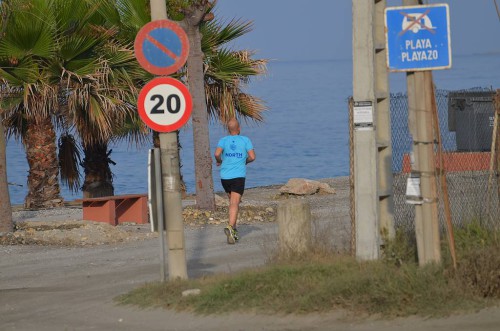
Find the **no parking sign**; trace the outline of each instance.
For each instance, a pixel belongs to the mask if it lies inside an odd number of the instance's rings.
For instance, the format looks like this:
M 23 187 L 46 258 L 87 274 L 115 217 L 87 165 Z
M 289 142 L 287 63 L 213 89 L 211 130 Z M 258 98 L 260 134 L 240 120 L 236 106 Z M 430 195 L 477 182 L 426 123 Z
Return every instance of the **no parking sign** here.
M 149 72 L 156 75 L 169 75 L 178 71 L 185 63 L 189 54 L 189 43 L 188 38 L 184 30 L 175 22 L 168 20 L 156 20 L 144 25 L 138 33 L 135 39 L 134 48 L 135 56 L 142 67 Z

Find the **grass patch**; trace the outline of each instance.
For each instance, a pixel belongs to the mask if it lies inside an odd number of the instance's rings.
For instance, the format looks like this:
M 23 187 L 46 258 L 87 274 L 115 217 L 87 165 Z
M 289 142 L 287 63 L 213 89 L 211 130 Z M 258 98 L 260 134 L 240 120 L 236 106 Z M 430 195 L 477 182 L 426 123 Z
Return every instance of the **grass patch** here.
M 232 275 L 213 277 L 202 279 L 161 283 L 151 283 L 122 296 L 117 300 L 123 304 L 131 304 L 143 307 L 160 307 L 191 311 L 203 314 L 221 313 L 231 311 L 252 311 L 262 313 L 299 313 L 326 312 L 339 308 L 361 313 L 374 314 L 390 317 L 414 315 L 431 316 L 443 316 L 458 310 L 467 310 L 486 306 L 488 302 L 461 287 L 455 282 L 447 278 L 443 268 L 436 266 L 419 267 L 415 265 L 407 265 L 399 267 L 379 261 L 366 263 L 360 263 L 350 258 L 343 258 L 330 261 L 317 261 L 309 263 L 285 264 L 266 267 L 258 270 L 248 271 Z M 182 297 L 183 290 L 198 288 L 202 291 L 200 296 Z
M 324 248 L 313 252 L 311 256 L 293 260 L 275 259 L 273 264 L 261 268 L 228 275 L 220 275 L 191 280 L 148 284 L 118 298 L 118 303 L 147 307 L 159 307 L 205 314 L 214 314 L 234 311 L 270 314 L 328 312 L 337 309 L 345 310 L 358 316 L 375 315 L 391 318 L 414 315 L 435 317 L 482 308 L 499 303 L 500 295 L 500 248 L 497 232 L 487 234 L 474 227 L 457 232 L 457 252 L 459 257 L 459 266 L 455 271 L 445 257 L 443 264 L 418 267 L 415 258 L 415 250 L 407 237 L 398 233 L 393 241 L 386 241 L 384 258 L 378 261 L 360 262 L 350 257 L 337 254 L 325 254 Z M 201 290 L 201 295 L 182 297 L 182 291 L 195 288 Z

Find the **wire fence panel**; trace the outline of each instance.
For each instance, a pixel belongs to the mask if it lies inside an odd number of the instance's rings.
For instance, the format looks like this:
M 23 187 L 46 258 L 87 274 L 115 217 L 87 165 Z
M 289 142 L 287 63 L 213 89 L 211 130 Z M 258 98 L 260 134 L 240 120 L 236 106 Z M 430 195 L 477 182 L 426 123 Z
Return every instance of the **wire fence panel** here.
M 436 90 L 436 98 L 442 146 L 443 164 L 448 190 L 453 225 L 457 227 L 475 221 L 489 227 L 499 226 L 499 217 L 498 172 L 491 154 L 494 129 L 495 107 L 494 98 L 496 93 L 492 90 L 475 88 L 471 90 L 452 91 Z M 397 227 L 410 231 L 414 230 L 414 207 L 406 202 L 406 183 L 411 170 L 412 139 L 408 125 L 408 102 L 406 93 L 391 94 L 391 114 L 392 136 L 394 185 L 393 190 L 395 207 L 394 220 Z M 440 224 L 444 227 L 445 221 L 442 187 L 438 188 Z M 436 146 L 436 164 L 440 165 Z
M 496 115 L 500 112 L 500 89 L 498 93 L 491 89 L 474 88 L 469 90 L 453 91 L 439 90 L 435 91 L 441 142 L 441 154 L 435 145 L 436 177 L 441 173 L 445 176 L 453 227 L 456 228 L 476 221 L 487 228 L 500 228 L 500 152 L 500 133 L 497 129 L 500 124 Z M 411 173 L 412 151 L 413 142 L 408 123 L 408 99 L 406 93 L 392 93 L 390 102 L 391 122 L 393 185 L 394 217 L 395 228 L 414 233 L 415 207 L 407 202 L 406 191 L 408 177 Z M 355 255 L 355 210 L 354 195 L 353 130 L 353 109 L 352 98 L 350 98 L 349 107 L 350 149 L 351 231 L 351 252 Z M 443 186 L 437 177 L 439 223 L 444 233 L 446 221 Z M 442 154 L 442 161 L 437 157 Z

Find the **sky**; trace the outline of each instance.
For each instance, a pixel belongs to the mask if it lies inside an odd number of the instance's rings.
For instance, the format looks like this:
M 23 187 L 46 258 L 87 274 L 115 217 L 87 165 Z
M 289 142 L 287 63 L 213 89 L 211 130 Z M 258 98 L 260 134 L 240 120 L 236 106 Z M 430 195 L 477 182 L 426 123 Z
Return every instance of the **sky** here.
M 253 21 L 254 25 L 253 31 L 242 37 L 233 45 L 237 49 L 251 49 L 257 51 L 256 58 L 264 58 L 285 61 L 290 61 L 320 59 L 349 59 L 352 55 L 352 0 L 218 0 L 216 8 L 216 15 L 226 20 L 230 20 L 234 18 Z M 448 3 L 450 10 L 451 41 L 452 55 L 458 55 L 498 52 L 500 57 L 500 21 L 496 12 L 494 0 L 439 0 L 426 2 L 430 4 L 439 3 Z M 402 6 L 402 0 L 387 0 L 387 6 Z M 369 2 L 373 0 L 356 0 Z M 500 0 L 496 1 L 500 7 Z

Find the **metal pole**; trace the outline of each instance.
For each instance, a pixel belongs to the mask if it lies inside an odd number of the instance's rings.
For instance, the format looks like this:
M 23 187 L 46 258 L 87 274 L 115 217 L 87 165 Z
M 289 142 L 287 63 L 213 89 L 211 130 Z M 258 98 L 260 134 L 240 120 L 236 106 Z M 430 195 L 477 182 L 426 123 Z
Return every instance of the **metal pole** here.
M 157 181 L 155 186 L 156 211 L 158 228 L 160 248 L 160 279 L 163 283 L 166 279 L 165 249 L 164 218 L 163 207 L 162 186 Z M 160 161 L 160 149 L 156 148 L 154 150 L 154 180 L 156 181 L 162 178 L 161 166 Z
M 185 252 L 184 231 L 182 213 L 182 204 L 180 184 L 180 171 L 177 136 L 177 132 L 159 133 L 160 142 L 163 196 L 163 202 L 164 214 L 166 218 L 166 226 L 168 249 L 168 257 L 169 279 L 187 279 L 187 266 Z M 168 19 L 166 8 L 166 2 L 163 0 L 151 0 L 150 3 L 152 21 L 157 20 Z

